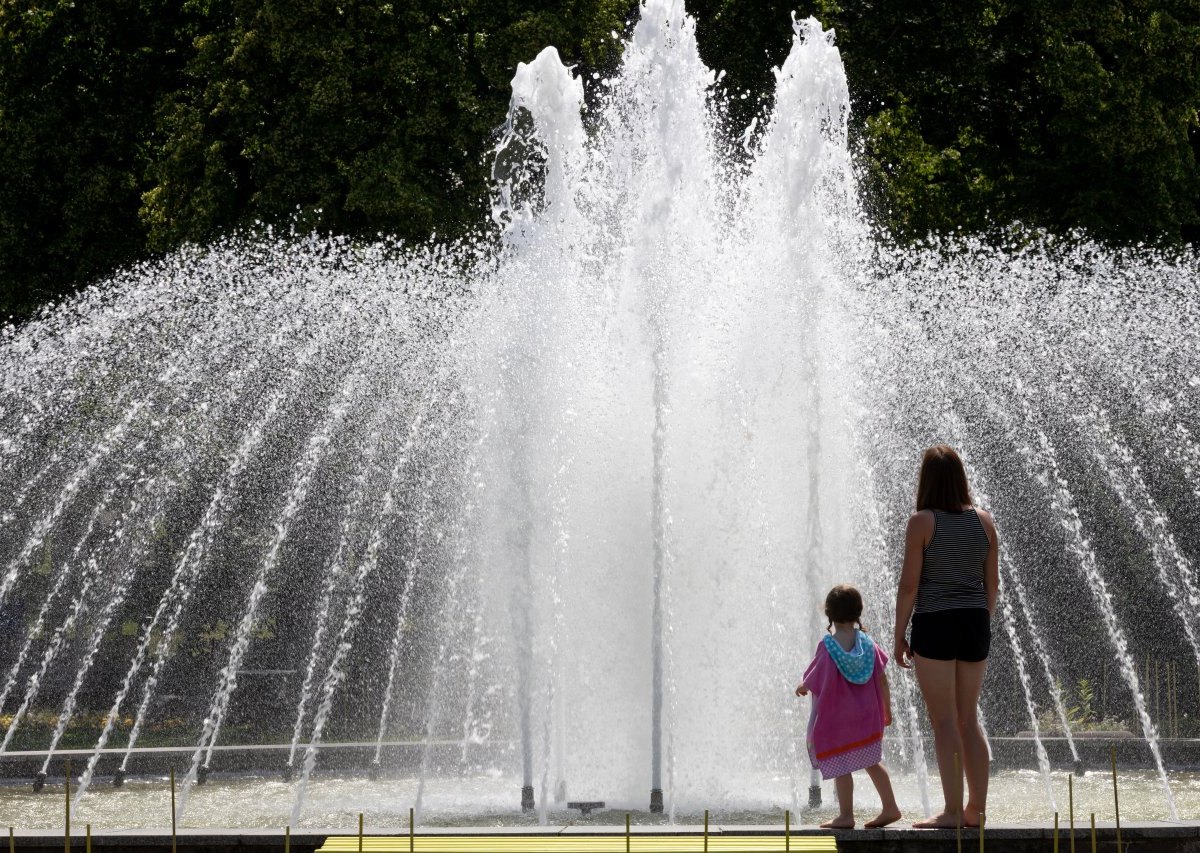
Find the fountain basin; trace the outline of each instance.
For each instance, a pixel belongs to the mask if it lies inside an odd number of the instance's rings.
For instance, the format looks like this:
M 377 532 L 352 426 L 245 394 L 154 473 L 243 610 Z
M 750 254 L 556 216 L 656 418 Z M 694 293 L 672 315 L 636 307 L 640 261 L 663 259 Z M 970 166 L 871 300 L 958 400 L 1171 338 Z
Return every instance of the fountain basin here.
M 383 743 L 379 762 L 374 761 L 375 742 L 323 743 L 320 755 L 319 774 L 350 778 L 361 776 L 371 779 L 404 777 L 418 773 L 425 744 L 421 741 L 392 741 Z M 136 748 L 124 772 L 118 768 L 126 750 L 117 748 L 102 750 L 93 784 L 103 787 L 122 785 L 127 777 L 166 777 L 173 766 L 178 774 L 194 752 L 193 746 Z M 275 775 L 284 783 L 295 781 L 304 750 L 300 751 L 288 772 L 288 744 L 232 745 L 215 746 L 210 771 L 218 775 Z M 1144 740 L 1119 731 L 1108 738 L 1096 733 L 1075 736 L 1080 765 L 1085 770 L 1109 771 L 1114 747 L 1120 772 L 1154 768 L 1153 756 Z M 990 737 L 994 768 L 1016 772 L 1036 765 L 1035 741 L 1023 733 L 1013 737 Z M 32 750 L 0 753 L 0 783 L 33 783 L 45 760 L 45 751 Z M 1161 740 L 1164 762 L 1174 770 L 1200 771 L 1200 737 Z M 519 747 L 515 742 L 501 741 L 468 745 L 469 762 L 476 766 L 505 766 Z M 45 780 L 47 788 L 60 785 L 65 761 L 71 759 L 75 779 L 93 753 L 91 749 L 57 750 Z M 1066 772 L 1076 765 L 1065 737 L 1045 737 L 1041 738 L 1054 772 Z M 463 748 L 461 741 L 433 741 L 429 752 L 433 767 L 462 760 Z M 903 764 L 897 740 L 888 740 L 888 766 Z M 933 756 L 932 738 L 924 738 L 925 755 Z
M 831 782 L 822 783 L 822 806 L 815 808 L 791 808 L 793 804 L 806 802 L 808 780 L 765 774 L 729 776 L 725 795 L 715 802 L 667 802 L 664 815 L 650 814 L 645 801 L 611 796 L 601 789 L 592 793 L 608 805 L 584 818 L 561 803 L 549 803 L 544 824 L 592 828 L 622 824 L 628 811 L 635 826 L 665 828 L 673 825 L 702 824 L 705 807 L 709 809 L 713 826 L 783 826 L 785 807 L 792 809 L 794 825 L 820 823 L 836 814 L 836 799 Z M 530 813 L 521 810 L 519 777 L 495 772 L 425 779 L 417 825 L 421 831 L 450 827 L 529 829 L 542 825 L 543 788 L 535 787 L 536 809 Z M 409 809 L 418 800 L 419 778 L 413 775 L 383 777 L 374 782 L 361 775 L 350 776 L 330 772 L 313 774 L 296 832 L 339 826 L 341 835 L 356 827 L 358 813 L 364 813 L 368 827 L 407 827 Z M 191 831 L 224 830 L 282 831 L 292 815 L 297 785 L 280 782 L 278 774 L 215 773 L 206 785 L 194 789 L 178 827 Z M 89 822 L 94 832 L 153 831 L 170 825 L 170 785 L 164 776 L 130 776 L 121 788 L 95 784 L 72 815 L 72 826 L 80 830 Z M 990 781 L 989 813 L 995 824 L 1050 824 L 1057 808 L 1066 827 L 1068 767 L 1052 774 L 1049 796 L 1039 772 L 1031 770 L 998 770 Z M 61 835 L 63 820 L 62 777 L 50 779 L 44 792 L 33 794 L 27 780 L 0 784 L 0 815 L 21 829 Z M 1155 769 L 1119 770 L 1121 819 L 1125 823 L 1169 819 Z M 1112 776 L 1097 772 L 1074 779 L 1074 802 L 1077 826 L 1083 826 L 1094 811 L 1100 823 L 1114 820 Z M 1169 773 L 1182 819 L 1200 818 L 1200 771 L 1174 770 Z M 894 766 L 893 783 L 907 821 L 923 817 L 921 790 L 916 775 Z M 879 805 L 865 780 L 855 788 L 859 821 L 870 818 Z

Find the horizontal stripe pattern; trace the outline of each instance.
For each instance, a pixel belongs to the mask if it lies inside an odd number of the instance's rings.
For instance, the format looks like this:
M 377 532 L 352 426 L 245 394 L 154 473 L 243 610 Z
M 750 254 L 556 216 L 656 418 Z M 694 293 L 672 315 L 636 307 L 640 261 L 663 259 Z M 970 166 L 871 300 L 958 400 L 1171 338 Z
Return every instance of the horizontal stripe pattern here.
M 990 549 L 990 542 L 976 510 L 972 508 L 957 514 L 934 509 L 935 523 L 934 535 L 924 551 L 921 575 L 914 612 L 920 614 L 960 608 L 987 608 L 987 595 L 984 583 L 984 565 Z

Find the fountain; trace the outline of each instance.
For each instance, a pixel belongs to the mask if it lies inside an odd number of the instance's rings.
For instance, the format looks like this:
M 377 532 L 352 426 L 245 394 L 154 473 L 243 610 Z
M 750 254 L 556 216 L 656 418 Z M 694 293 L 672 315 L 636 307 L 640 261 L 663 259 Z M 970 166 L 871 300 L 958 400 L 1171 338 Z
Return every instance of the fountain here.
M 299 825 L 346 813 L 368 770 L 380 816 L 550 821 L 574 802 L 688 817 L 706 808 L 748 817 L 802 806 L 809 769 L 799 738 L 807 711 L 790 693 L 824 626 L 818 609 L 828 585 L 849 579 L 866 590 L 869 628 L 885 638 L 919 450 L 942 439 L 960 445 L 1003 534 L 1003 602 L 984 707 L 995 746 L 1028 763 L 1007 782 L 1013 803 L 1035 777 L 1044 819 L 1059 797 L 1052 773 L 1083 767 L 1077 682 L 1115 671 L 1097 716 L 1123 720 L 1136 735 L 1125 755 L 1144 770 L 1143 808 L 1173 818 L 1186 805 L 1145 680 L 1146 655 L 1200 663 L 1194 516 L 1200 503 L 1199 364 L 1190 333 L 1200 317 L 1195 253 L 1111 248 L 1016 230 L 1003 240 L 960 236 L 905 249 L 876 236 L 860 204 L 848 137 L 849 95 L 834 36 L 813 20 L 794 20 L 792 53 L 776 72 L 775 101 L 742 136 L 728 136 L 721 77 L 700 62 L 693 23 L 678 0 L 644 0 L 618 70 L 581 81 L 551 47 L 517 70 L 508 120 L 495 154 L 492 226 L 476 240 L 418 246 L 278 234 L 231 238 L 131 268 L 0 336 L 0 514 L 1 767 L 52 781 L 67 753 L 84 766 L 72 804 L 99 820 L 173 760 L 182 778 L 176 817 L 203 825 L 224 821 L 219 791 L 254 790 L 263 811 L 243 820 Z M 905 809 L 929 813 L 928 751 L 915 683 L 896 675 L 897 724 L 888 745 Z M 273 695 L 245 686 L 253 668 L 303 672 Z M 23 798 L 19 809 L 35 824 L 42 806 Z

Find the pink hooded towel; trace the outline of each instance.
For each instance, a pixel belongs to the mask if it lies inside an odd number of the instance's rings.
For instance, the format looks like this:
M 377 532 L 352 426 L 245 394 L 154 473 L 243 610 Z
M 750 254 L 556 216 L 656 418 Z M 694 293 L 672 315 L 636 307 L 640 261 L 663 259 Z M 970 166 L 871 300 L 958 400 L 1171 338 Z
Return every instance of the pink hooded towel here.
M 882 758 L 882 741 L 885 728 L 883 694 L 883 672 L 889 657 L 875 644 L 861 642 L 866 637 L 859 632 L 859 641 L 852 653 L 874 653 L 874 667 L 869 679 L 863 684 L 854 684 L 844 676 L 823 642 L 818 647 L 814 658 L 803 675 L 803 682 L 813 696 L 813 707 L 808 730 L 808 748 L 811 761 L 819 768 L 823 779 L 829 779 L 879 764 Z

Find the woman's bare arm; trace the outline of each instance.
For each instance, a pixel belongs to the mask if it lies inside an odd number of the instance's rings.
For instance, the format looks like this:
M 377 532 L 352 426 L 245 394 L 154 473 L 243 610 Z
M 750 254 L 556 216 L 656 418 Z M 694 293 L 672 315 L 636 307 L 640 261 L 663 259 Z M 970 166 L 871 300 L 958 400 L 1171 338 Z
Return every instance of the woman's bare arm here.
M 984 581 L 987 598 L 987 605 L 990 616 L 994 615 L 998 599 L 999 585 L 999 543 L 998 534 L 991 514 L 985 511 L 977 510 L 990 542 L 990 546 L 984 567 Z
M 904 558 L 897 593 L 893 658 L 901 668 L 911 668 L 911 654 L 906 637 L 906 632 L 914 607 L 920 579 L 924 548 L 932 536 L 934 523 L 933 514 L 924 510 L 911 516 L 906 527 Z

